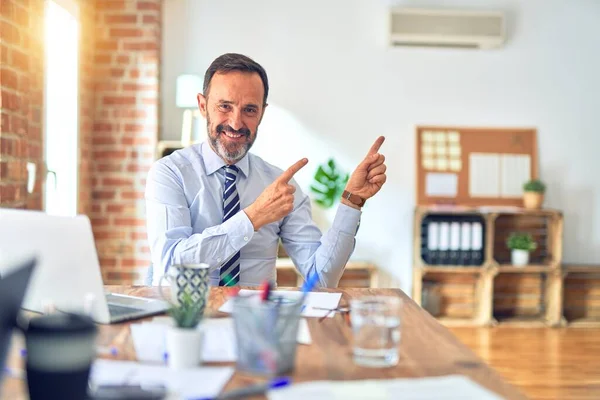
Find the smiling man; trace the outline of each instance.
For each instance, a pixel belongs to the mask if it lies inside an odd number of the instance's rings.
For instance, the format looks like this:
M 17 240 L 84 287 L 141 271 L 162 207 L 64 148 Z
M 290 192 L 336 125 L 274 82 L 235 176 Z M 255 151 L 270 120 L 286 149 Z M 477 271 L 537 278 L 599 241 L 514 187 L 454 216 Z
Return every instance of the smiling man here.
M 213 61 L 205 74 L 203 92 L 197 96 L 199 109 L 207 121 L 208 140 L 175 152 L 155 162 L 147 176 L 146 201 L 148 236 L 151 251 L 155 285 L 170 265 L 206 263 L 210 266 L 211 285 L 257 286 L 266 280 L 276 281 L 276 262 L 279 239 L 303 277 L 317 273 L 321 287 L 336 287 L 354 247 L 363 204 L 380 190 L 386 179 L 385 157 L 378 152 L 385 138 L 379 137 L 349 179 L 331 228 L 324 235 L 312 221 L 310 201 L 293 179 L 294 174 L 308 163 L 308 159 L 301 159 L 284 171 L 266 162 L 249 151 L 255 140 L 266 107 L 269 88 L 266 72 L 257 62 L 241 54 L 224 54 Z

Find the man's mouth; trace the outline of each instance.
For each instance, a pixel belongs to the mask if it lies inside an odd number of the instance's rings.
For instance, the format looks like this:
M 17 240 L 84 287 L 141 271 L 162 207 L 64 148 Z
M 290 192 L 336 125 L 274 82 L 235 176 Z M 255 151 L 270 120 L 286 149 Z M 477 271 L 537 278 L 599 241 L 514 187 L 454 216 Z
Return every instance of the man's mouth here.
M 244 135 L 237 133 L 230 132 L 225 130 L 222 130 L 221 133 L 230 138 L 235 139 L 242 138 L 240 137 L 244 136 Z

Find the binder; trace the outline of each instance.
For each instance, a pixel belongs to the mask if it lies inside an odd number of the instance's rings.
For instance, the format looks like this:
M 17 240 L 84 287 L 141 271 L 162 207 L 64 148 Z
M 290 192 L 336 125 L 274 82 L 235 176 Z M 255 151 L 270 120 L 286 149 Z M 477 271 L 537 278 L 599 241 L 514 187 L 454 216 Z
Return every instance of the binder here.
M 483 230 L 481 222 L 473 222 L 471 225 L 472 230 L 471 233 L 472 237 L 471 238 L 471 265 L 481 265 L 483 261 Z
M 471 222 L 461 222 L 461 237 L 459 258 L 460 260 L 459 265 L 471 265 Z
M 448 265 L 450 262 L 449 252 L 450 242 L 450 224 L 446 221 L 442 221 L 440 224 L 439 247 L 439 264 L 444 265 Z
M 450 223 L 450 248 L 449 265 L 459 265 L 460 263 L 459 255 L 460 243 L 460 236 L 461 230 L 460 223 L 455 220 Z
M 438 255 L 439 243 L 439 223 L 431 220 L 428 224 L 427 243 L 427 250 L 425 260 L 428 264 L 433 265 L 438 264 L 439 254 Z

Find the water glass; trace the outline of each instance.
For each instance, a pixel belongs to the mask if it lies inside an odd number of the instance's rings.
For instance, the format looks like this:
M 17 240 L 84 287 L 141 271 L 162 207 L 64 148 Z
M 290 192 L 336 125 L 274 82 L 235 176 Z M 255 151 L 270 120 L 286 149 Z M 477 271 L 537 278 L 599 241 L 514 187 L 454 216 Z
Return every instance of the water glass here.
M 368 367 L 390 367 L 398 364 L 399 356 L 400 332 L 402 302 L 400 298 L 392 296 L 366 296 L 351 300 L 350 305 L 350 316 L 353 334 L 353 354 L 354 362 L 358 365 Z

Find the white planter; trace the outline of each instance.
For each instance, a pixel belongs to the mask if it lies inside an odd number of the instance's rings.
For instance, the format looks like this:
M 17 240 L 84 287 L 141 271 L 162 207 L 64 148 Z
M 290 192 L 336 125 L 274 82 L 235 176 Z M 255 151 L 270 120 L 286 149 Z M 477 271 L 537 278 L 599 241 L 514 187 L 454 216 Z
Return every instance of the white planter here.
M 529 251 L 525 250 L 516 250 L 516 249 L 511 251 L 511 260 L 513 265 L 516 266 L 524 266 L 528 264 L 529 262 Z
M 168 366 L 178 369 L 183 368 L 197 367 L 201 362 L 201 356 L 203 337 L 203 332 L 199 329 L 195 328 L 191 329 L 187 329 L 174 327 L 168 327 L 166 335 L 166 343 Z

